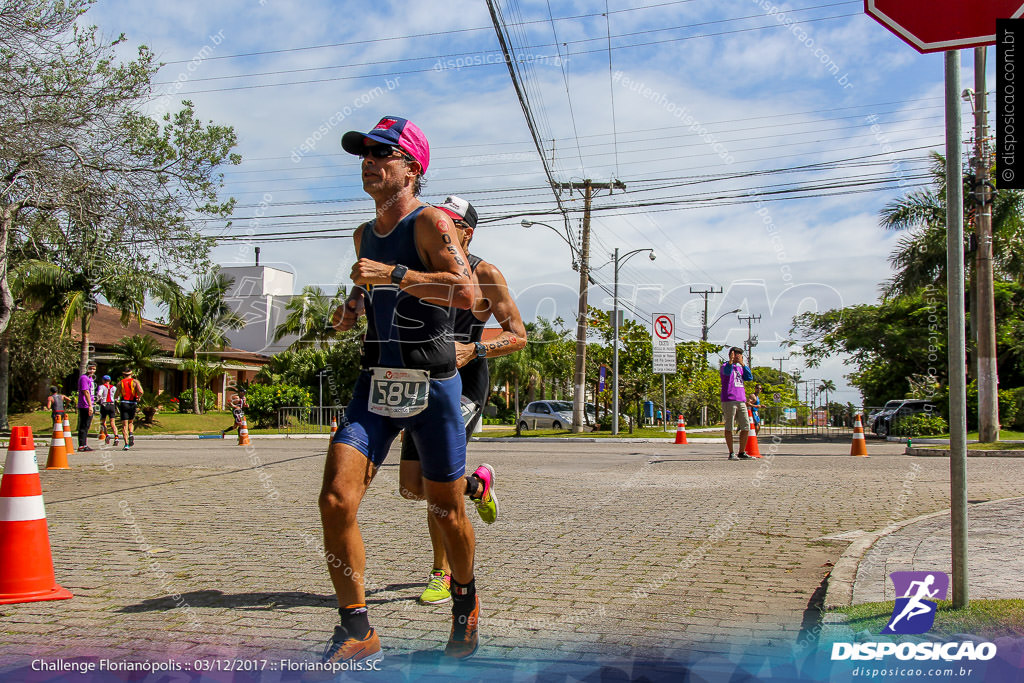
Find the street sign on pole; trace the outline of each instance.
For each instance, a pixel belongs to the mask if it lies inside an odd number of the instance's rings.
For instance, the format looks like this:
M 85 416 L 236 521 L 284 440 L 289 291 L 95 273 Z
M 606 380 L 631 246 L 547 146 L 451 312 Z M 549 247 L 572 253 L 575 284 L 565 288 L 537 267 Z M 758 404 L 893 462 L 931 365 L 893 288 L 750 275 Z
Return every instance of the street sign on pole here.
M 1020 0 L 990 0 L 966 2 L 962 0 L 865 0 L 865 12 L 920 52 L 925 53 L 989 45 L 995 42 L 996 26 L 995 21 L 999 18 L 1019 18 L 1024 16 L 1024 2 Z
M 1024 14 L 1024 0 L 987 0 L 983 2 L 965 2 L 961 0 L 865 0 L 865 11 L 920 52 L 945 51 L 946 169 L 947 294 L 948 326 L 947 358 L 949 371 L 950 477 L 952 600 L 954 608 L 963 608 L 969 604 L 968 587 L 966 437 L 966 377 L 960 369 L 966 367 L 965 298 L 964 294 L 962 169 L 961 164 L 962 129 L 960 93 L 960 48 L 985 46 L 996 41 L 996 19 L 1019 18 Z
M 652 335 L 653 359 L 653 373 L 658 374 L 675 374 L 677 367 L 676 350 L 674 336 L 674 314 L 657 314 L 653 314 Z

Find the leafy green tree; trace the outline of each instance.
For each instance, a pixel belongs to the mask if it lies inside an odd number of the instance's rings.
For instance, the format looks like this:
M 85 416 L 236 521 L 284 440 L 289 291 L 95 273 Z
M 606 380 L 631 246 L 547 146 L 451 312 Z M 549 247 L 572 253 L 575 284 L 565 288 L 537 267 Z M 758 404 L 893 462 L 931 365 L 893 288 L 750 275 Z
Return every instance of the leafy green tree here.
M 291 299 L 286 306 L 287 314 L 284 321 L 275 329 L 273 341 L 277 342 L 289 335 L 298 335 L 297 339 L 288 347 L 293 351 L 305 346 L 325 347 L 339 335 L 331 324 L 332 316 L 335 310 L 346 299 L 346 289 L 340 286 L 333 296 L 328 296 L 318 285 L 305 286 L 301 294 Z
M 946 349 L 946 298 L 940 290 L 923 290 L 913 295 L 890 299 L 875 305 L 864 304 L 820 313 L 808 312 L 795 317 L 790 332 L 793 338 L 787 342 L 791 348 L 802 346 L 797 352 L 805 357 L 807 367 L 817 367 L 823 359 L 842 353 L 850 354 L 854 371 L 846 376 L 852 385 L 860 390 L 867 405 L 882 405 L 885 401 L 906 396 L 911 389 L 910 378 L 923 374 L 945 384 L 947 376 Z
M 508 383 L 514 387 L 514 401 L 516 420 L 520 414 L 520 386 L 526 386 L 540 378 L 540 371 L 535 358 L 531 356 L 527 349 L 523 349 L 514 353 L 491 360 L 491 373 L 496 383 Z
M 203 368 L 199 362 L 201 354 L 221 350 L 228 345 L 227 331 L 244 328 L 244 322 L 223 300 L 232 279 L 216 270 L 200 277 L 192 291 L 186 293 L 178 290 L 164 291 L 164 302 L 168 309 L 170 322 L 169 331 L 176 339 L 175 356 L 190 359 L 194 412 L 200 413 L 198 387 Z
M 78 354 L 77 347 L 73 340 L 61 334 L 57 323 L 37 325 L 29 311 L 17 310 L 12 317 L 8 328 L 4 333 L 8 338 L 10 353 L 10 403 L 18 410 L 26 408 L 37 386 L 42 382 L 59 382 L 75 368 Z

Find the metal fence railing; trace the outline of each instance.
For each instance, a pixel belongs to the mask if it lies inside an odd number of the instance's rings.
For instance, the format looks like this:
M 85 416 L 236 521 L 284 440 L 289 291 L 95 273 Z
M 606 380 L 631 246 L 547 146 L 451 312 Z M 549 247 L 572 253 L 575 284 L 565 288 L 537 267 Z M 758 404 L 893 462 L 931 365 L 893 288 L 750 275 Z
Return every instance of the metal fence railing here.
M 297 434 L 308 434 L 329 433 L 332 419 L 339 419 L 346 406 L 314 406 L 312 407 L 282 407 L 278 409 L 278 429 L 284 433 Z
M 830 439 L 848 439 L 852 437 L 856 414 L 860 413 L 866 417 L 868 407 L 862 412 L 858 410 L 852 411 L 846 410 L 831 412 L 821 409 L 811 409 L 805 406 L 794 408 L 786 408 L 775 406 L 766 406 L 759 409 L 762 423 L 760 434 L 784 436 L 803 436 Z M 865 433 L 871 433 L 865 422 Z

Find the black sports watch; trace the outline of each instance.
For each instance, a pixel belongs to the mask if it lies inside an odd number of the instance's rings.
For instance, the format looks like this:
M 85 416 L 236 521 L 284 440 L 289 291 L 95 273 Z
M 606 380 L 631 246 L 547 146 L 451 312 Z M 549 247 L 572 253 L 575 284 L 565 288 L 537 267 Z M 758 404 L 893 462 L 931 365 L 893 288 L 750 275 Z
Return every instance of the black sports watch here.
M 399 285 L 404 278 L 408 270 L 408 267 L 400 264 L 395 265 L 391 274 L 391 282 L 394 284 Z
M 487 353 L 487 349 L 485 345 L 478 341 L 474 343 L 476 350 L 476 354 L 477 358 L 485 358 Z

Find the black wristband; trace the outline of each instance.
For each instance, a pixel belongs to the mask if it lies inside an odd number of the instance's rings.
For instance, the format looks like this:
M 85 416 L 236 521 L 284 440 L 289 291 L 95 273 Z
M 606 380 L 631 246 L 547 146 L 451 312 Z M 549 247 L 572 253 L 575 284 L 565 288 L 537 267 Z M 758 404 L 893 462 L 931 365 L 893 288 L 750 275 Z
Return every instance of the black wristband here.
M 391 274 L 391 282 L 394 284 L 399 285 L 404 278 L 408 270 L 406 266 L 399 264 L 395 265 Z

